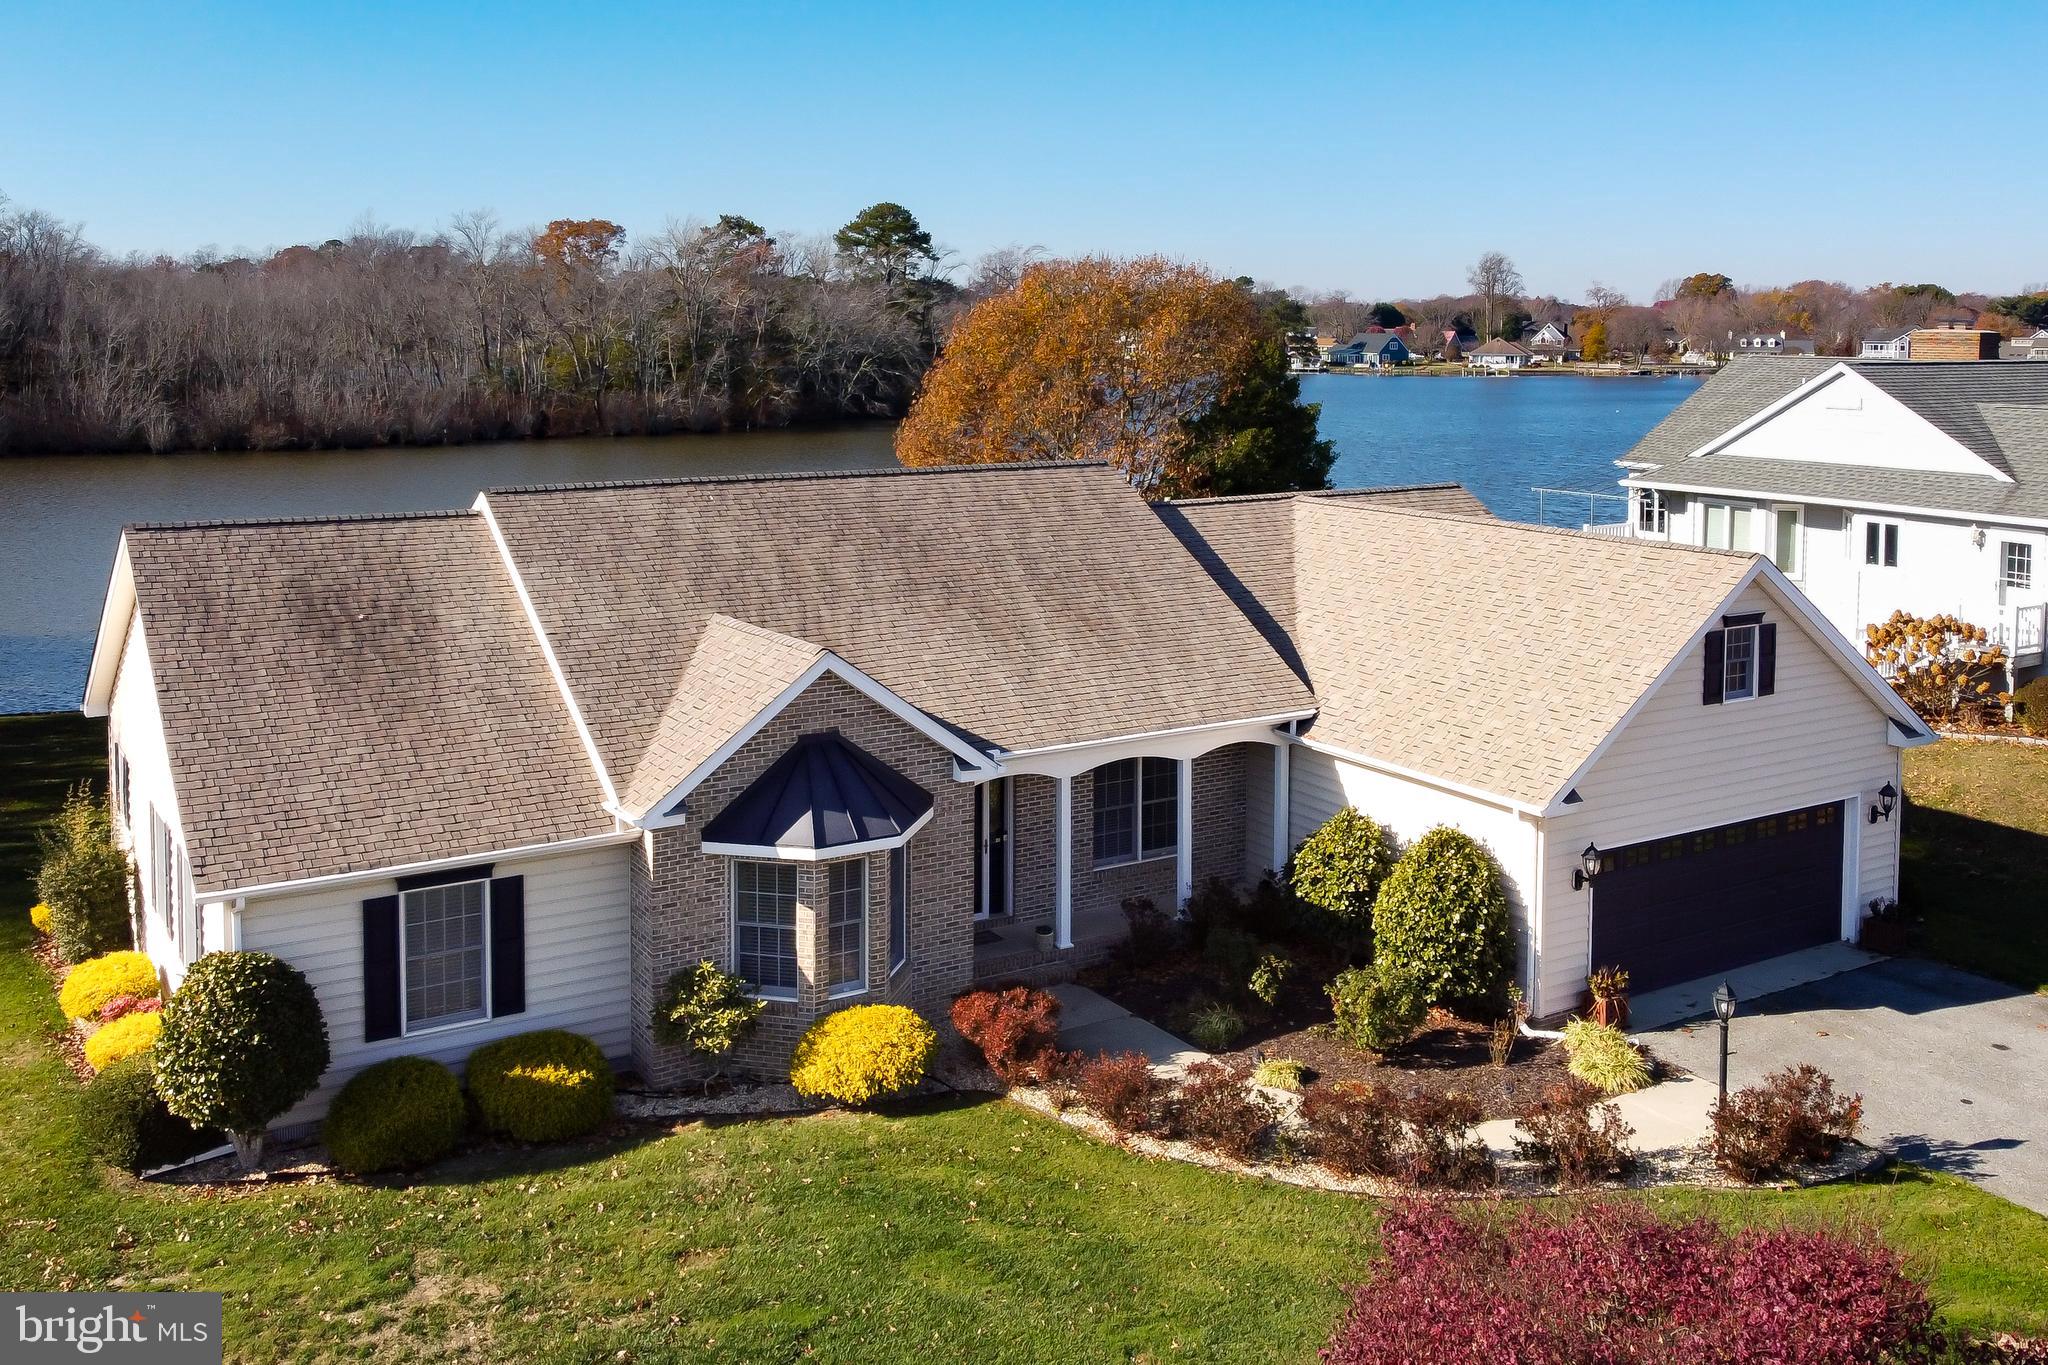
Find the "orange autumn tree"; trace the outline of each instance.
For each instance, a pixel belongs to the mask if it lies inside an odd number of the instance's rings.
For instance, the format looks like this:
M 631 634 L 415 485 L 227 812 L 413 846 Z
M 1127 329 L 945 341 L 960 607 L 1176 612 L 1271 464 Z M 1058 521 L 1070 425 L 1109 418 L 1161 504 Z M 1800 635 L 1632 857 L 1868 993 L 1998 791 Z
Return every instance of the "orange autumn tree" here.
M 1985 629 L 1948 614 L 1919 618 L 1899 610 L 1884 622 L 1866 627 L 1866 656 L 1915 712 L 1932 723 L 1951 724 L 1963 719 L 1994 720 L 2013 697 L 1998 686 L 2007 673 L 2008 657 L 2002 646 L 1991 641 Z
M 1220 460 L 1296 486 L 1323 487 L 1328 449 L 1313 436 L 1314 409 L 1294 402 L 1299 392 L 1249 290 L 1161 257 L 1091 258 L 1034 264 L 1011 289 L 981 301 L 958 323 L 897 435 L 897 457 L 908 466 L 1062 459 L 1107 459 L 1150 497 L 1172 497 L 1213 491 Z M 1307 418 L 1308 459 L 1291 461 L 1273 449 L 1301 444 L 1300 418 Z M 1225 431 L 1215 419 L 1238 409 L 1248 414 Z

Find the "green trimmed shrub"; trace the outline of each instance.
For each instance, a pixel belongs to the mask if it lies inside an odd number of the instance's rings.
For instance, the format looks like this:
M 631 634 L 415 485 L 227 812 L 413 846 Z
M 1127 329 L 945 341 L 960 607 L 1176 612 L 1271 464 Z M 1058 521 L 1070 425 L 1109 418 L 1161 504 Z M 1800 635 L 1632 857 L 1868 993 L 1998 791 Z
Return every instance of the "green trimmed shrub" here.
M 162 1012 L 162 1031 L 153 1049 L 158 1086 L 172 1112 L 192 1122 L 228 1131 L 245 1165 L 260 1161 L 262 1131 L 312 1090 L 329 1061 L 328 1038 L 315 993 L 300 971 L 269 953 L 219 950 L 195 961 Z
M 1356 808 L 1347 806 L 1332 816 L 1296 849 L 1286 874 L 1292 893 L 1302 902 L 1323 913 L 1336 938 L 1364 942 L 1374 934 L 1374 905 L 1380 890 L 1396 864 L 1396 843 L 1390 831 Z
M 1244 1032 L 1245 1022 L 1239 1012 L 1227 1004 L 1210 1001 L 1194 1007 L 1187 1016 L 1185 1028 L 1190 1040 L 1205 1051 L 1216 1052 L 1228 1049 Z
M 1491 1004 L 1501 999 L 1513 967 L 1510 913 L 1497 864 L 1485 848 L 1461 831 L 1442 825 L 1427 832 L 1404 853 L 1382 886 L 1373 911 L 1376 959 L 1415 979 L 1427 1004 Z
M 561 1141 L 587 1134 L 602 1126 L 611 1114 L 616 1077 L 596 1042 L 567 1030 L 540 1030 L 511 1036 L 482 1046 L 471 1054 L 466 1065 L 468 1088 L 484 1128 L 527 1142 Z
M 43 858 L 36 879 L 38 899 L 47 905 L 52 937 L 63 960 L 71 964 L 133 946 L 129 908 L 130 860 L 115 842 L 110 810 L 84 783 L 71 789 L 60 811 L 38 835 Z
M 1423 1020 L 1427 1009 L 1421 989 L 1414 979 L 1382 962 L 1343 971 L 1326 988 L 1334 1013 L 1333 1027 L 1338 1036 L 1358 1047 L 1377 1052 L 1392 1048 L 1410 1037 Z
M 745 981 L 706 958 L 692 967 L 679 970 L 670 977 L 653 1012 L 652 1024 L 655 1037 L 661 1042 L 676 1045 L 711 1062 L 714 1067 L 754 1030 L 766 1002 L 748 994 Z
M 1276 1005 L 1287 980 L 1294 970 L 1295 962 L 1283 953 L 1269 951 L 1261 956 L 1251 973 L 1247 988 L 1252 996 L 1270 1008 Z
M 1587 1019 L 1573 1019 L 1566 1024 L 1563 1033 L 1569 1074 L 1598 1088 L 1603 1094 L 1614 1095 L 1642 1089 L 1650 1083 L 1650 1071 L 1646 1059 L 1619 1029 Z
M 144 1053 L 112 1062 L 85 1086 L 78 1112 L 79 1131 L 86 1146 L 96 1157 L 133 1174 L 177 1162 L 219 1145 L 223 1139 L 218 1131 L 196 1127 L 170 1111 L 157 1089 L 152 1057 Z
M 354 1175 L 426 1165 L 454 1150 L 466 1127 L 466 1109 L 460 1085 L 448 1067 L 423 1057 L 398 1057 L 373 1065 L 350 1079 L 333 1101 L 322 1128 L 322 1138 L 336 1166 Z
M 937 1051 L 937 1034 L 915 1011 L 901 1005 L 859 1005 L 832 1013 L 816 1021 L 799 1040 L 791 1059 L 791 1082 L 801 1094 L 855 1106 L 910 1090 L 922 1082 Z
M 2019 688 L 2015 695 L 2017 723 L 2031 736 L 2048 736 L 2048 675 L 2033 679 Z
M 1280 1058 L 1268 1058 L 1258 1064 L 1253 1073 L 1252 1080 L 1254 1084 L 1298 1093 L 1305 1088 L 1308 1068 L 1299 1060 Z

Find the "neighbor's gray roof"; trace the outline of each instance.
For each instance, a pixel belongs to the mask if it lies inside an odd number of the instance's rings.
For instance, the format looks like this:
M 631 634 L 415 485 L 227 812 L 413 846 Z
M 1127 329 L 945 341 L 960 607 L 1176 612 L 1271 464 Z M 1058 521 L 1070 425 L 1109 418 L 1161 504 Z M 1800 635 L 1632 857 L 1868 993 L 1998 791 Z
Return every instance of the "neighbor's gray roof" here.
M 621 778 L 640 769 L 714 616 L 727 616 L 834 652 L 969 741 L 1008 751 L 1312 709 L 1313 696 L 1116 471 L 1105 465 L 1061 462 L 954 469 L 766 476 L 492 491 L 485 496 L 608 770 Z
M 195 887 L 210 892 L 490 851 L 610 832 L 602 792 L 480 516 L 451 513 L 419 516 L 129 528 L 126 543 Z
M 1983 516 L 2048 517 L 2048 371 L 1991 361 L 1858 363 L 1831 357 L 1739 357 L 1703 384 L 1623 458 L 1654 469 L 1632 473 L 1627 482 L 1746 491 L 1843 503 L 1919 507 Z M 1839 363 L 1845 365 L 2013 480 L 1976 475 L 1762 459 L 1726 454 L 1688 455 Z
M 1756 557 L 1600 537 L 1355 499 L 1302 498 L 1280 505 L 1292 514 L 1293 570 L 1287 628 L 1321 704 L 1307 736 L 1388 764 L 1534 806 L 1547 805 L 1750 569 Z M 1248 582 L 1270 582 L 1275 573 L 1272 552 L 1237 519 L 1199 514 L 1188 521 L 1193 534 L 1214 531 L 1209 559 Z
M 1529 349 L 1516 342 L 1494 338 L 1471 350 L 1468 354 L 1477 355 L 1517 355 L 1528 356 L 1534 354 Z
M 1387 348 L 1389 343 L 1400 343 L 1405 350 L 1407 342 L 1397 333 L 1389 330 L 1377 332 L 1361 332 L 1354 335 L 1346 345 L 1361 348 L 1370 353 L 1383 353 Z

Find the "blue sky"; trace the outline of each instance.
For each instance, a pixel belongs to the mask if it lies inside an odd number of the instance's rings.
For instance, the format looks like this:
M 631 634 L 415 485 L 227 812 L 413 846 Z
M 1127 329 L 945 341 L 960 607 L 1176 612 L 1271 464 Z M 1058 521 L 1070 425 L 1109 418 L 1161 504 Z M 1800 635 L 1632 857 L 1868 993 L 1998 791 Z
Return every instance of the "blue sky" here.
M 1277 282 L 1379 295 L 1462 292 L 1465 266 L 1485 249 L 1508 251 L 1533 289 L 1573 296 L 1596 278 L 1646 299 L 1661 279 L 1706 268 L 1755 284 L 1807 278 L 1922 280 L 1999 291 L 2047 279 L 2048 178 L 2025 83 L 2048 48 L 2048 8 L 2038 4 L 1527 7 L 1506 15 L 1464 7 L 1109 5 L 1058 7 L 448 4 L 107 5 L 75 0 L 14 9 L 0 65 L 0 194 L 75 222 L 109 251 L 256 250 L 336 235 L 359 218 L 431 230 L 464 208 L 491 207 L 509 224 L 602 215 L 649 234 L 671 219 L 741 212 L 777 230 L 829 231 L 870 201 L 899 200 L 963 260 L 1002 244 L 1038 244 L 1057 254 L 1161 252 Z

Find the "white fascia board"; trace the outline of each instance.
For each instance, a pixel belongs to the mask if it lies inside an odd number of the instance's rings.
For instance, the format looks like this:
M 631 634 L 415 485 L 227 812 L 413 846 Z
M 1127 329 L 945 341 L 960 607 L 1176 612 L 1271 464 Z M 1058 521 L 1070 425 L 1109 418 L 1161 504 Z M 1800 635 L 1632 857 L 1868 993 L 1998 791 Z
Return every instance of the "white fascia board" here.
M 1422 785 L 1428 786 L 1523 815 L 1540 816 L 1546 813 L 1542 807 L 1522 800 L 1393 763 L 1362 752 L 1317 740 L 1312 736 L 1294 737 L 1292 741 L 1309 750 Z
M 1586 777 L 1633 720 L 1687 662 L 1694 650 L 1751 585 L 1762 579 L 1771 592 L 1868 695 L 1889 718 L 1894 718 L 1922 733 L 1927 728 L 1874 669 L 1767 558 L 1757 555 L 1749 570 L 1699 624 L 1655 678 L 1541 809 L 1545 816 L 1560 815 L 1569 809 L 1564 800 Z
M 680 803 L 808 688 L 829 671 L 875 703 L 949 752 L 959 765 L 979 777 L 958 780 L 981 780 L 1001 774 L 1001 768 L 987 755 L 961 739 L 930 716 L 830 650 L 825 650 L 799 675 L 669 791 L 641 812 L 622 812 L 615 801 L 610 808 L 621 817 L 645 829 L 673 827 L 685 822 Z
M 2036 528 L 2048 527 L 2048 518 L 1974 512 L 1920 505 L 1892 504 L 1835 494 L 1776 491 L 1767 492 L 1719 485 L 1692 484 L 1680 480 L 1631 475 L 1620 481 L 1623 487 L 1653 489 L 1661 491 L 1752 500 L 1762 502 L 1800 502 L 1909 517 L 1950 519 L 1963 522 Z
M 428 873 L 480 863 L 518 860 L 629 843 L 641 837 L 638 830 L 622 830 L 546 843 L 475 852 L 409 863 L 313 877 L 244 885 L 216 890 L 194 890 L 194 900 L 223 901 L 273 897 L 357 883 Z
M 1091 740 L 1070 742 L 1027 749 L 999 751 L 996 758 L 1004 762 L 1147 741 L 1171 739 L 1220 730 L 1247 727 L 1271 728 L 1309 718 L 1317 714 L 1313 708 L 1270 715 L 1177 727 L 1155 731 L 1130 733 Z
M 934 811 L 928 811 L 899 835 L 820 849 L 806 846 L 758 845 L 705 841 L 700 846 L 703 854 L 773 861 L 819 862 L 832 861 L 873 852 L 893 850 L 902 847 L 933 818 Z
M 588 724 L 540 619 L 538 612 L 491 507 L 487 493 L 479 493 L 473 507 L 482 517 L 507 575 L 544 658 L 545 665 L 554 681 L 599 783 L 608 809 L 616 804 L 618 795 Z
M 85 716 L 99 718 L 108 714 L 128 631 L 138 606 L 125 532 L 118 546 L 101 615 L 81 708 Z

